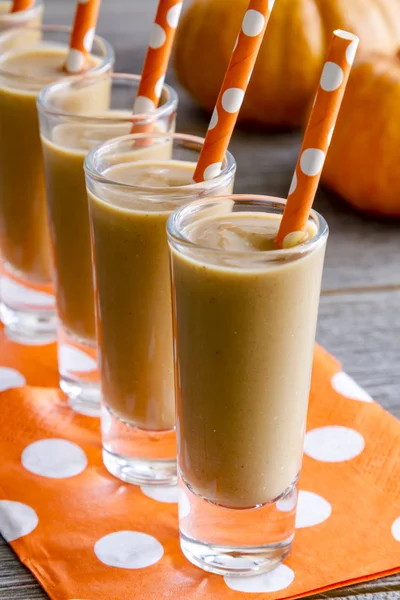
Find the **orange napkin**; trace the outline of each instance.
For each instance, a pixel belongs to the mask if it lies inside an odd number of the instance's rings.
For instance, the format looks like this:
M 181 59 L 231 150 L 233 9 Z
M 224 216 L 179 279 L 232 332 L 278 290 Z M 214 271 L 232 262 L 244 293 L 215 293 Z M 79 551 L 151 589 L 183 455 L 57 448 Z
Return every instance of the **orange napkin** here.
M 53 600 L 125 600 L 132 598 L 151 600 L 231 600 L 294 598 L 400 571 L 400 425 L 347 376 L 336 361 L 320 348 L 316 348 L 303 471 L 301 478 L 294 550 L 287 562 L 271 573 L 242 579 L 224 578 L 204 573 L 186 561 L 180 551 L 177 528 L 177 490 L 173 488 L 142 488 L 126 485 L 110 476 L 102 466 L 98 420 L 73 414 L 54 387 L 56 378 L 55 347 L 25 347 L 11 343 L 0 330 L 0 398 L 1 406 L 0 439 L 0 531 Z

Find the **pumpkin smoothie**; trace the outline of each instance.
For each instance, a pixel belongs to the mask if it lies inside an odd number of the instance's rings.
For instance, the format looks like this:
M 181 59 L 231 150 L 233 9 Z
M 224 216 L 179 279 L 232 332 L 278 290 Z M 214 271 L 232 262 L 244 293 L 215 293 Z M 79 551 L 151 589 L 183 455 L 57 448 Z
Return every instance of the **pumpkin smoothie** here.
M 233 201 L 226 199 L 218 204 L 203 207 L 192 221 L 181 228 L 169 222 L 168 229 L 170 235 L 176 353 L 176 395 L 179 424 L 178 445 L 178 464 L 183 480 L 195 494 L 216 504 L 232 508 L 247 508 L 262 505 L 277 499 L 295 482 L 301 469 L 302 453 L 326 235 L 316 235 L 315 221 L 310 220 L 305 243 L 289 250 L 277 250 L 275 243 L 281 216 L 247 204 L 245 208 L 236 205 L 232 213 Z M 189 246 L 180 246 L 180 240 L 189 240 Z
M 133 209 L 105 202 L 89 193 L 93 237 L 98 309 L 98 335 L 102 389 L 105 403 L 118 418 L 139 428 L 156 431 L 173 429 L 175 422 L 175 409 L 173 371 L 173 351 L 168 247 L 166 233 L 166 222 L 172 210 L 160 191 L 160 197 L 154 201 L 155 206 L 149 209 L 148 202 L 138 198 Z M 107 171 L 106 176 L 111 180 L 140 187 L 162 188 L 189 185 L 192 181 L 195 164 L 181 161 L 159 161 L 153 160 L 116 166 Z
M 38 107 L 45 169 L 46 191 L 50 222 L 50 229 L 56 277 L 55 289 L 58 315 L 64 330 L 82 342 L 95 347 L 95 326 L 93 281 L 90 240 L 88 205 L 84 171 L 84 160 L 90 149 L 112 138 L 129 134 L 132 128 L 132 109 L 141 78 L 137 75 L 108 73 L 99 75 L 85 75 L 53 84 L 43 89 L 38 98 Z M 177 101 L 176 93 L 170 88 L 164 85 L 159 108 L 147 117 L 156 131 L 174 130 Z M 154 149 L 137 148 L 130 160 L 142 159 L 154 155 Z M 157 156 L 166 159 L 170 158 L 170 146 L 157 147 Z M 75 107 L 79 100 L 79 111 Z
M 36 104 L 37 94 L 45 84 L 60 78 L 64 75 L 62 68 L 66 58 L 67 48 L 54 44 L 47 43 L 25 48 L 18 48 L 3 55 L 0 60 L 0 137 L 2 141 L 0 149 L 0 241 L 4 262 L 10 270 L 24 279 L 36 283 L 50 283 L 52 278 L 52 264 L 45 198 L 43 164 Z M 91 68 L 99 67 L 101 60 L 92 55 L 90 59 Z

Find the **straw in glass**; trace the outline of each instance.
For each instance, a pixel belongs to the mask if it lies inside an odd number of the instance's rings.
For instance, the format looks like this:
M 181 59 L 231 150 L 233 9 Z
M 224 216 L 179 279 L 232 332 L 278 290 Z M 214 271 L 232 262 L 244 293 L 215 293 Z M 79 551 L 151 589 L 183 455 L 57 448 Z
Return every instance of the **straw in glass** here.
M 243 19 L 241 27 L 233 53 L 224 78 L 194 175 L 194 182 L 200 182 L 215 177 L 220 173 L 223 159 L 229 144 L 245 94 L 258 54 L 275 0 L 250 0 L 248 7 Z
M 69 50 L 65 66 L 66 73 L 75 74 L 84 71 L 87 67 L 87 58 L 92 49 L 93 42 L 101 0 L 78 0 L 75 15 Z
M 142 72 L 141 79 L 133 110 L 134 114 L 150 113 L 158 107 L 169 62 L 176 31 L 179 21 L 182 5 L 182 0 L 160 0 L 158 6 L 154 23 L 151 31 L 149 43 Z M 132 132 L 143 131 L 143 127 L 137 125 L 132 128 Z
M 302 242 L 321 174 L 351 70 L 357 50 L 359 38 L 353 34 L 342 30 L 336 30 L 333 35 L 326 61 L 324 65 L 314 104 L 304 136 L 302 145 L 276 241 L 279 247 L 290 247 Z

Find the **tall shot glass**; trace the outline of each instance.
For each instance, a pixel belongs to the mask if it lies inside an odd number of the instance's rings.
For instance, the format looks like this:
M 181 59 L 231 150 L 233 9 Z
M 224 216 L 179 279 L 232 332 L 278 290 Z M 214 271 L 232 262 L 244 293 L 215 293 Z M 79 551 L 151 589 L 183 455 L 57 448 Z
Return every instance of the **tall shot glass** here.
M 45 343 L 55 338 L 57 323 L 52 281 L 53 273 L 45 193 L 43 162 L 36 104 L 37 96 L 43 87 L 65 76 L 62 66 L 68 51 L 71 30 L 67 27 L 52 25 L 45 25 L 36 28 L 14 29 L 3 33 L 0 38 L 0 244 L 3 263 L 3 273 L 1 279 L 1 319 L 14 340 L 29 343 Z M 95 36 L 90 57 L 91 72 L 109 72 L 112 68 L 115 56 L 111 47 L 103 38 Z
M 113 140 L 90 152 L 85 161 L 86 176 L 89 198 L 95 279 L 97 330 L 102 398 L 101 420 L 104 464 L 111 474 L 129 483 L 168 485 L 176 483 L 176 447 L 173 346 L 171 297 L 166 221 L 173 210 L 195 199 L 228 192 L 232 189 L 236 165 L 231 153 L 226 154 L 220 174 L 203 183 L 193 183 L 192 177 L 203 143 L 201 138 L 180 134 L 150 133 L 127 136 Z
M 273 243 L 285 203 L 279 197 L 235 196 L 200 200 L 179 209 L 169 218 L 167 226 L 171 257 L 176 385 L 178 468 L 181 489 L 179 519 L 181 547 L 187 558 L 202 569 L 219 574 L 244 576 L 268 571 L 284 560 L 291 550 L 294 533 L 298 478 L 301 468 L 320 289 L 328 227 L 324 219 L 313 210 L 309 220 L 310 240 L 290 249 L 276 250 Z
M 100 393 L 95 328 L 93 278 L 90 241 L 88 204 L 83 165 L 86 156 L 90 149 L 109 139 L 130 133 L 133 126 L 149 126 L 155 131 L 174 132 L 178 99 L 173 89 L 165 85 L 162 90 L 159 107 L 153 113 L 132 115 L 132 108 L 139 88 L 140 76 L 126 74 L 102 73 L 66 78 L 43 89 L 38 98 L 38 105 L 45 172 L 46 190 L 55 276 L 56 303 L 59 320 L 57 332 L 60 381 L 60 387 L 68 396 L 70 405 L 78 412 L 93 415 L 100 415 Z

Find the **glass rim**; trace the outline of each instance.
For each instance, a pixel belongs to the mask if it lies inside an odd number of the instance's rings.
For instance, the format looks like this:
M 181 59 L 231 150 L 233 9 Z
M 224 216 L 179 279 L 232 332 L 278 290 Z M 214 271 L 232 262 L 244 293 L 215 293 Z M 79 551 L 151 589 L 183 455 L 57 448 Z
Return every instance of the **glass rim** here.
M 240 194 L 232 194 L 196 200 L 176 209 L 170 216 L 167 221 L 167 233 L 169 241 L 180 246 L 197 251 L 204 251 L 218 255 L 230 256 L 238 259 L 243 258 L 267 258 L 271 261 L 278 258 L 285 258 L 295 254 L 305 254 L 314 250 L 324 242 L 328 238 L 329 228 L 327 223 L 322 215 L 312 208 L 308 219 L 312 219 L 319 226 L 316 235 L 312 238 L 296 246 L 287 249 L 242 251 L 225 250 L 197 243 L 191 240 L 183 234 L 177 222 L 187 213 L 192 211 L 197 207 L 205 207 L 214 201 L 232 200 L 237 204 L 249 205 L 250 204 L 257 204 L 267 206 L 277 206 L 282 207 L 282 213 L 286 202 L 284 198 L 266 195 Z
M 23 20 L 31 14 L 35 13 L 39 8 L 43 8 L 44 0 L 36 0 L 35 4 L 29 8 L 24 10 L 12 13 L 10 12 L 0 15 L 0 21 L 10 21 L 10 22 L 14 21 L 18 22 L 19 20 Z M 6 33 L 5 31 L 1 33 Z
M 129 117 L 107 116 L 95 116 L 90 114 L 80 113 L 71 113 L 53 106 L 46 97 L 51 91 L 57 91 L 57 88 L 61 89 L 85 79 L 106 77 L 118 81 L 128 80 L 138 82 L 141 80 L 141 75 L 133 74 L 94 71 L 87 73 L 63 78 L 47 85 L 40 90 L 37 99 L 38 110 L 43 112 L 44 114 L 62 118 L 63 117 L 71 119 L 77 122 L 81 121 L 99 124 L 106 123 L 123 123 L 147 120 L 154 115 L 158 119 L 173 113 L 177 109 L 178 103 L 178 95 L 172 86 L 164 83 L 162 88 L 168 92 L 168 99 L 163 105 L 158 107 L 151 113 L 133 113 L 133 102 L 132 105 L 132 113 Z
M 4 32 L 0 33 L 0 42 L 18 34 L 29 31 L 35 31 L 61 33 L 71 34 L 73 28 L 69 26 L 46 24 L 39 26 L 14 28 Z M 109 42 L 101 36 L 94 35 L 94 43 L 99 43 L 104 53 L 103 60 L 101 64 L 91 70 L 90 73 L 97 73 L 101 74 L 103 70 L 108 68 L 115 60 L 115 54 L 113 48 Z M 50 79 L 14 73 L 1 68 L 1 61 L 0 63 L 0 76 L 16 81 L 23 81 L 32 84 L 36 84 L 46 86 L 53 83 Z M 67 77 L 69 75 L 62 74 L 59 79 Z M 16 48 L 20 51 L 24 50 L 24 46 Z M 5 52 L 4 55 L 14 51 L 14 49 Z M 30 48 L 29 44 L 26 48 Z
M 98 183 L 119 189 L 130 191 L 140 192 L 143 196 L 160 196 L 160 194 L 168 194 L 170 200 L 176 192 L 182 194 L 184 193 L 197 192 L 205 187 L 209 189 L 215 187 L 219 187 L 224 179 L 234 175 L 236 171 L 236 161 L 231 153 L 227 151 L 224 158 L 226 164 L 221 173 L 211 179 L 201 182 L 195 182 L 185 185 L 170 187 L 156 187 L 122 183 L 109 178 L 103 174 L 99 172 L 95 165 L 95 162 L 99 153 L 112 150 L 112 146 L 116 147 L 120 144 L 135 140 L 153 138 L 179 140 L 195 143 L 202 147 L 204 143 L 204 138 L 189 134 L 161 132 L 151 132 L 125 135 L 111 139 L 89 151 L 84 162 L 84 169 L 87 176 Z

